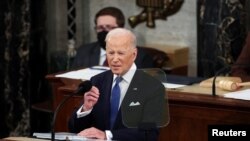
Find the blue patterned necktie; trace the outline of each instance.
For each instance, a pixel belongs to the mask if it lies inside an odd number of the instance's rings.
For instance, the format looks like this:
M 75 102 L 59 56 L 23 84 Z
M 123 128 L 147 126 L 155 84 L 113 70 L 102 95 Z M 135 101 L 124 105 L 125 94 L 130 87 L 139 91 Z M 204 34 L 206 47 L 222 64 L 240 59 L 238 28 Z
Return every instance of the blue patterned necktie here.
M 114 123 L 116 119 L 116 118 L 119 108 L 120 95 L 121 91 L 119 85 L 119 84 L 122 80 L 122 78 L 121 77 L 117 77 L 115 81 L 116 81 L 116 82 L 112 90 L 111 97 L 111 106 L 110 110 L 111 108 L 110 119 L 111 117 L 110 122 L 110 127 L 113 128 Z

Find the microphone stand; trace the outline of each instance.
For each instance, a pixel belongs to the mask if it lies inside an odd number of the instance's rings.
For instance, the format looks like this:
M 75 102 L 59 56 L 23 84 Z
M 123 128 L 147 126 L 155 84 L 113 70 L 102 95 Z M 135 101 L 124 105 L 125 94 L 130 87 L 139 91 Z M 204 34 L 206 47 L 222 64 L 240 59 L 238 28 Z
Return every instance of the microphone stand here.
M 55 126 L 55 121 L 58 113 L 61 108 L 66 102 L 67 101 L 73 96 L 79 93 L 77 92 L 75 93 L 74 93 L 63 99 L 63 101 L 57 106 L 53 116 L 52 124 L 51 131 L 51 141 L 54 141 L 55 139 L 55 128 L 54 130 Z
M 54 130 L 55 122 L 56 118 L 59 111 L 66 102 L 67 101 L 73 96 L 78 95 L 76 94 L 83 93 L 85 91 L 90 90 L 91 86 L 91 84 L 88 84 L 91 82 L 87 83 L 84 83 L 84 82 L 80 84 L 78 90 L 72 94 L 65 98 L 63 100 L 56 108 L 56 109 L 54 113 L 53 118 L 51 130 L 51 141 L 54 141 L 55 139 L 55 130 L 54 132 L 55 128 Z M 88 88 L 85 88 L 86 87 Z
M 220 70 L 216 72 L 212 82 L 212 96 L 216 96 L 216 79 L 218 75 L 227 70 L 230 69 L 230 66 L 226 66 L 220 69 Z

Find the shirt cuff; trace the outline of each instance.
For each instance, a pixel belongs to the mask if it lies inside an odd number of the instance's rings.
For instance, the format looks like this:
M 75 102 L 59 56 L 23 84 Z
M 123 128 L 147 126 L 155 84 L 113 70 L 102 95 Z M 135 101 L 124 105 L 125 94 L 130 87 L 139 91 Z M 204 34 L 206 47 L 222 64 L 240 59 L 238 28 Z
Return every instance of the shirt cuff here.
M 113 135 L 110 130 L 105 130 L 106 137 L 108 141 L 111 141 L 113 137 Z
M 86 116 L 91 113 L 92 109 L 91 109 L 87 111 L 82 112 L 83 106 L 83 104 L 78 110 L 76 114 L 77 114 L 77 118 L 80 118 Z

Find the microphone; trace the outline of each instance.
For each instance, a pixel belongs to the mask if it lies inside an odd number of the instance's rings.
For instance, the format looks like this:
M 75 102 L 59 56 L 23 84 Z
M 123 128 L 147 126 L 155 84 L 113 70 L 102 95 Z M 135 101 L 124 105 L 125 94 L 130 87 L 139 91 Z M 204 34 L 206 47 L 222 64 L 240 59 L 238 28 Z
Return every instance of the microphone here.
M 73 96 L 77 95 L 82 94 L 88 91 L 92 88 L 92 84 L 91 81 L 87 80 L 88 81 L 85 81 L 79 84 L 78 87 L 77 91 L 65 98 L 64 99 L 56 108 L 55 112 L 54 112 L 52 124 L 51 131 L 51 141 L 54 141 L 55 139 L 55 133 L 54 129 L 56 117 L 58 113 L 61 108 L 65 103 L 68 100 Z
M 76 95 L 84 93 L 88 91 L 92 88 L 92 84 L 91 81 L 87 80 L 82 82 L 78 85 L 78 89 L 74 94 L 73 92 L 73 96 L 75 93 Z

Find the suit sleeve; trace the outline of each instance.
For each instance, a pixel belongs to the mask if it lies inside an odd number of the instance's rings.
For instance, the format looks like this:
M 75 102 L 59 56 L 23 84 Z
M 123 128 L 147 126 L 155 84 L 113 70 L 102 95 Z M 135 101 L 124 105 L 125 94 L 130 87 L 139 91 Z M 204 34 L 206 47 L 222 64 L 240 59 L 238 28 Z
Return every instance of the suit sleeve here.
M 69 120 L 68 124 L 68 128 L 70 132 L 74 133 L 78 133 L 83 130 L 87 128 L 91 127 L 91 122 L 92 124 L 91 120 L 92 116 L 91 118 L 92 115 L 90 114 L 86 116 L 79 118 L 77 118 L 77 109 L 76 112 L 75 110 Z

